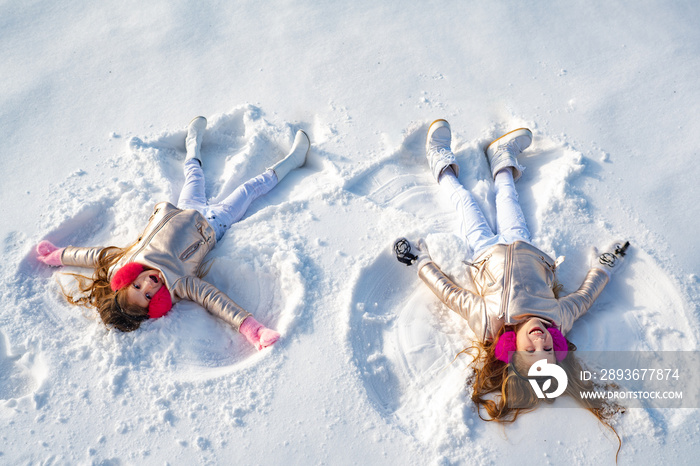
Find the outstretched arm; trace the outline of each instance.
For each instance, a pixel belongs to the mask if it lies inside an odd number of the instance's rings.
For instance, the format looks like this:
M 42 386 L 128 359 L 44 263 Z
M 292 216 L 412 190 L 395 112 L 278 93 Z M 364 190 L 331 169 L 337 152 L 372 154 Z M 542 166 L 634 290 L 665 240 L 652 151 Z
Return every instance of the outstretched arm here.
M 562 311 L 562 332 L 566 333 L 571 329 L 573 322 L 586 312 L 592 305 L 614 274 L 619 271 L 625 261 L 625 256 L 630 245 L 629 241 L 615 241 L 601 253 L 596 248 L 592 248 L 591 261 L 591 268 L 579 289 L 575 292 L 564 297 L 559 300 Z
M 475 294 L 455 284 L 450 278 L 446 276 L 432 260 L 424 240 L 420 239 L 412 245 L 406 238 L 398 238 L 394 244 L 394 250 L 398 261 L 409 266 L 415 265 L 418 269 L 418 275 L 437 297 L 451 309 L 465 319 L 470 327 L 477 337 L 483 340 L 486 336 L 488 328 L 486 320 L 485 305 L 483 297 Z M 414 249 L 417 254 L 411 254 Z
M 61 264 L 67 266 L 73 266 L 89 268 L 94 268 L 97 266 L 99 254 L 105 248 L 101 247 L 77 247 L 69 246 L 64 248 L 61 257 Z
M 572 327 L 574 321 L 587 312 L 609 281 L 609 277 L 603 270 L 594 267 L 590 269 L 579 289 L 574 292 L 559 299 L 560 306 L 562 310 L 562 326 L 561 330 L 565 335 Z
M 443 303 L 466 320 L 468 324 L 477 337 L 483 340 L 486 337 L 487 325 L 485 321 L 484 299 L 480 296 L 455 284 L 449 277 L 444 274 L 434 262 L 428 262 L 420 268 L 418 275 L 423 281 Z
M 243 335 L 252 344 L 259 350 L 275 343 L 279 338 L 279 333 L 265 327 L 254 319 L 251 314 L 243 309 L 224 293 L 213 285 L 199 278 L 192 276 L 188 276 L 175 283 L 174 292 L 178 297 L 196 302 L 212 314 L 222 319 Z
M 44 240 L 36 246 L 37 259 L 47 265 L 55 267 L 64 266 L 62 265 L 94 268 L 97 264 L 98 257 L 103 248 L 89 248 L 69 247 L 60 248 L 54 245 L 50 241 Z
M 174 286 L 174 292 L 179 298 L 191 300 L 202 306 L 209 312 L 225 321 L 237 331 L 244 320 L 251 314 L 243 309 L 224 293 L 213 285 L 195 276 L 189 276 L 178 280 Z

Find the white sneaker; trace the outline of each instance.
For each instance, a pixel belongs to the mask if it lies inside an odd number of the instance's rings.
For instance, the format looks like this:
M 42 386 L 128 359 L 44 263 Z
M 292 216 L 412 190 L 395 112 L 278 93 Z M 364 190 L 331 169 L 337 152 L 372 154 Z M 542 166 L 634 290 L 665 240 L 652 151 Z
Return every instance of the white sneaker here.
M 436 181 L 439 181 L 440 176 L 446 168 L 451 167 L 457 176 L 459 175 L 459 166 L 456 164 L 455 157 L 450 148 L 451 142 L 451 131 L 449 123 L 443 119 L 439 119 L 432 122 L 427 133 L 426 144 L 426 154 L 430 169 Z
M 202 138 L 207 125 L 207 121 L 205 117 L 202 116 L 198 116 L 189 123 L 187 135 L 185 140 L 186 154 L 185 163 L 191 159 L 197 159 L 201 165 L 201 153 L 200 153 Z
M 294 169 L 304 165 L 310 146 L 310 141 L 308 136 L 303 130 L 297 131 L 293 145 L 288 155 L 282 160 L 271 167 L 275 172 L 279 183 L 288 173 Z
M 513 175 L 513 179 L 517 180 L 525 169 L 517 160 L 517 156 L 531 144 L 532 140 L 532 134 L 530 130 L 526 128 L 520 128 L 507 133 L 493 141 L 486 149 L 486 154 L 491 170 L 493 178 L 502 169 L 508 167 L 512 167 Z

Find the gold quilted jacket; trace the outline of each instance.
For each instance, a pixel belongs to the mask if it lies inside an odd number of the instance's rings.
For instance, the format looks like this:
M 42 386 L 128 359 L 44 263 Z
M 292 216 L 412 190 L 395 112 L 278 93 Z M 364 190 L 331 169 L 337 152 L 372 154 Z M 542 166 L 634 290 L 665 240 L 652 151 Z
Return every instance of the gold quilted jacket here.
M 174 303 L 182 299 L 194 301 L 216 316 L 224 320 L 237 330 L 244 319 L 251 314 L 244 310 L 225 294 L 209 283 L 199 277 L 205 257 L 214 247 L 216 243 L 215 232 L 204 217 L 198 212 L 190 209 L 181 210 L 166 201 L 156 205 L 147 226 L 137 242 L 122 259 L 110 271 L 110 277 L 127 262 L 137 262 L 149 268 L 159 270 Z M 102 247 L 85 248 L 69 246 L 65 248 L 61 258 L 63 265 L 94 268 Z
M 472 330 L 481 341 L 493 340 L 504 325 L 514 325 L 532 317 L 541 317 L 551 322 L 565 334 L 571 329 L 573 322 L 587 311 L 609 281 L 608 274 L 597 268 L 591 268 L 579 289 L 567 296 L 556 298 L 553 293 L 555 262 L 544 253 L 526 242 L 519 241 L 509 245 L 496 245 L 482 253 L 471 265 L 470 274 L 476 292 L 469 291 L 457 285 L 439 269 L 435 262 L 429 262 L 419 270 L 419 276 L 446 305 L 465 319 Z

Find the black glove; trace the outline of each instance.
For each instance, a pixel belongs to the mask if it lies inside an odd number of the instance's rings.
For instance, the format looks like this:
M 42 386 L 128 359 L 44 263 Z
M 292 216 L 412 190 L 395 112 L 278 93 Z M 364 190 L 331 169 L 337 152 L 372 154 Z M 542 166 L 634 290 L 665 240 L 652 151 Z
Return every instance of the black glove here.
M 398 261 L 407 265 L 408 266 L 415 264 L 417 265 L 419 269 L 428 262 L 432 261 L 426 243 L 422 238 L 418 240 L 417 244 L 412 245 L 406 238 L 398 238 L 394 244 L 394 250 Z M 414 251 L 418 254 L 413 254 L 412 251 Z
M 617 241 L 605 248 L 605 252 L 599 253 L 598 249 L 594 247 L 592 251 L 592 259 L 591 267 L 602 269 L 611 277 L 613 273 L 620 269 L 624 262 L 624 258 L 627 250 L 630 245 L 629 241 Z

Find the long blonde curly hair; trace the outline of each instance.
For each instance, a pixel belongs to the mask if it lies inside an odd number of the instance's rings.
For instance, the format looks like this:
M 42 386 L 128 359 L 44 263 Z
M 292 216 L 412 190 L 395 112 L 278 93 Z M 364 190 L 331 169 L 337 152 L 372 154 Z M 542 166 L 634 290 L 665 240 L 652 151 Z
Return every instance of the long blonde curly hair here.
M 148 309 L 128 303 L 126 296 L 126 287 L 116 292 L 112 291 L 110 286 L 109 271 L 112 266 L 117 263 L 126 255 L 133 245 L 124 248 L 110 247 L 103 248 L 98 255 L 97 262 L 93 276 L 89 277 L 74 273 L 65 273 L 76 279 L 79 292 L 79 297 L 72 296 L 61 286 L 62 292 L 69 303 L 88 308 L 96 308 L 101 319 L 107 326 L 112 327 L 124 332 L 128 332 L 138 329 L 141 323 L 148 318 Z
M 533 410 L 542 402 L 553 403 L 554 399 L 542 399 L 537 397 L 529 382 L 522 374 L 527 374 L 529 368 L 518 356 L 518 352 L 514 353 L 510 363 L 506 363 L 496 358 L 495 349 L 498 338 L 509 329 L 504 326 L 493 341 L 475 341 L 471 347 L 464 350 L 460 353 L 476 354 L 469 366 L 473 371 L 467 379 L 466 386 L 471 388 L 471 398 L 481 420 L 503 423 L 513 423 L 519 415 Z M 580 393 L 595 391 L 598 387 L 590 381 L 581 381 L 579 374 L 583 369 L 581 363 L 574 353 L 577 349 L 573 343 L 567 340 L 568 350 L 566 357 L 557 364 L 566 372 L 568 383 L 564 394 L 570 396 L 595 416 L 598 420 L 615 434 L 619 443 L 616 455 L 616 462 L 622 443 L 621 438 L 612 424 L 613 417 L 618 413 L 624 413 L 624 407 L 594 398 L 583 398 Z M 482 416 L 482 409 L 486 412 L 487 417 Z M 618 388 L 614 386 L 606 386 L 602 388 Z

